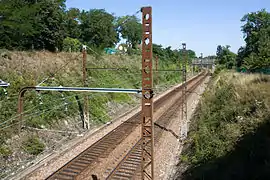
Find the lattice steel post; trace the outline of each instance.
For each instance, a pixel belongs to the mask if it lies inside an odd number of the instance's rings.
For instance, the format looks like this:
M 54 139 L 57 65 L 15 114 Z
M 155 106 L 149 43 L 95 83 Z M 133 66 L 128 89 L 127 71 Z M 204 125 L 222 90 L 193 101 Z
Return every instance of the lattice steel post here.
M 187 57 L 186 44 L 184 43 L 182 44 L 183 48 L 183 58 L 182 75 L 183 80 L 182 97 L 182 115 L 181 138 L 183 139 L 187 137 L 187 77 L 186 73 Z
M 153 139 L 154 135 L 153 128 L 154 130 L 153 117 L 153 87 L 152 64 L 152 7 L 144 7 L 140 10 L 142 11 L 142 31 L 143 29 L 142 36 L 142 128 L 141 133 L 142 141 L 141 146 L 142 150 L 141 169 L 141 179 L 154 179 L 154 151 L 153 146 L 154 148 L 154 143 Z
M 202 63 L 203 59 L 203 53 L 201 53 L 201 72 L 203 68 L 203 61 Z
M 158 56 L 156 56 L 155 61 L 156 59 L 155 63 L 156 61 L 155 67 L 156 71 L 155 75 L 156 73 L 156 86 L 158 86 L 159 82 L 159 78 L 158 65 Z
M 84 95 L 84 109 L 83 111 L 84 115 L 83 128 L 88 129 L 89 129 L 89 119 L 88 102 L 88 95 Z M 82 49 L 83 55 L 82 69 L 83 73 L 83 86 L 86 87 L 87 85 L 87 78 L 86 65 L 87 57 L 86 46 L 84 45 Z

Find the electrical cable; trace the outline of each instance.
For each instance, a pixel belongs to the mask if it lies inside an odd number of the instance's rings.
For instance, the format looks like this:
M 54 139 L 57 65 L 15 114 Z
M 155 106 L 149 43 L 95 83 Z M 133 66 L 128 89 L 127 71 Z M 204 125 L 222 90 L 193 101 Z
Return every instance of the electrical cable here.
M 73 61 L 70 59 L 74 59 L 73 60 L 78 58 L 81 54 L 79 54 L 74 58 L 69 58 L 70 60 L 65 64 L 59 68 L 55 71 L 53 72 L 55 73 L 53 73 L 49 76 L 42 80 L 37 86 L 39 86 L 45 82 L 50 78 L 54 77 L 55 75 L 69 64 Z
M 38 116 L 41 116 L 39 115 L 44 114 L 44 110 L 41 111 L 43 111 L 43 112 L 35 112 L 30 114 L 25 114 L 28 112 L 39 106 L 38 104 L 37 106 L 36 106 L 33 108 L 28 110 L 21 114 L 19 114 L 14 117 L 13 117 L 6 121 L 1 123 L 0 126 L 7 123 L 7 122 L 17 118 L 21 115 L 25 115 L 24 118 L 29 117 L 31 117 L 32 115 L 39 114 Z M 90 99 L 94 98 L 99 96 L 104 98 L 104 95 L 100 94 L 91 94 L 90 97 Z M 69 98 L 77 96 L 77 94 L 73 94 L 75 95 L 68 96 L 65 98 Z M 63 107 L 68 104 L 64 103 L 61 105 L 55 107 Z M 45 112 L 48 110 L 53 110 L 56 108 L 51 109 L 49 108 L 47 109 L 45 109 Z M 76 101 L 77 102 L 78 100 L 72 100 L 74 101 L 69 101 L 73 103 Z M 81 100 L 84 98 L 79 98 L 80 101 Z M 107 99 L 107 100 L 109 99 L 105 96 Z M 38 117 L 36 116 L 34 116 L 34 117 Z M 72 103 L 67 103 L 70 104 Z M 54 101 L 56 101 L 55 99 Z M 1 131 L 1 127 L 0 129 Z M 49 112 L 51 111 L 48 111 Z
M 45 109 L 45 112 L 43 109 L 43 112 L 36 112 L 29 114 L 28 113 L 25 117 L 24 115 L 24 118 L 31 117 L 31 118 L 41 116 L 39 115 L 45 114 L 52 111 L 65 106 L 65 104 L 61 104 L 61 105 L 55 107 L 51 109 L 47 108 L 49 109 Z M 20 123 L 23 122 L 27 121 L 27 119 L 22 120 L 24 121 L 20 121 L 13 124 L 2 127 L 0 127 L 0 130 L 2 130 L 12 126 Z M 77 100 L 74 100 L 72 101 L 68 104 L 71 104 L 71 102 L 74 103 L 72 102 L 77 102 Z M 78 99 L 80 100 L 84 99 L 82 98 Z M 39 114 L 35 116 L 32 116 L 36 114 Z
M 12 117 L 5 121 L 0 123 L 0 127 L 1 126 L 4 124 L 6 124 L 6 123 L 15 119 L 22 115 L 24 115 L 28 116 L 28 114 L 25 114 L 30 111 L 31 111 L 41 105 L 37 105 L 33 107 L 32 108 L 27 110 L 20 114 L 14 115 L 16 116 Z M 65 97 L 68 98 L 76 96 L 77 95 L 72 95 L 70 96 Z M 55 102 L 58 100 L 52 100 L 54 101 L 49 101 L 51 102 Z

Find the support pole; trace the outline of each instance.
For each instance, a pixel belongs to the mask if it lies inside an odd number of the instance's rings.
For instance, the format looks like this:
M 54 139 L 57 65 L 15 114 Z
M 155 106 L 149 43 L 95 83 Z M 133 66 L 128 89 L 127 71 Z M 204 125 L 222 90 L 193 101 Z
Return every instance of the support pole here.
M 139 94 L 143 91 L 139 89 L 128 89 L 110 88 L 96 88 L 78 87 L 56 87 L 38 86 L 27 86 L 29 87 L 25 87 L 20 90 L 18 100 L 18 125 L 18 131 L 19 133 L 23 125 L 23 111 L 24 107 L 23 105 L 25 92 L 27 91 L 34 90 L 39 92 L 40 91 L 48 91 L 67 92 L 91 92 L 114 93 L 127 93 L 131 94 L 131 93 L 135 94 Z
M 155 63 L 156 62 L 155 66 L 156 70 L 156 86 L 158 86 L 159 82 L 159 78 L 158 65 L 158 56 L 156 56 L 155 61 L 156 59 Z
M 141 165 L 141 180 L 148 179 L 154 179 L 154 143 L 153 139 L 154 135 L 153 112 L 153 87 L 152 64 L 152 7 L 144 7 L 141 9 L 142 13 L 142 27 L 143 31 L 142 38 L 142 120 L 141 141 L 142 154 Z
M 203 68 L 203 61 L 202 63 L 203 59 L 203 53 L 201 53 L 201 72 Z
M 181 138 L 184 139 L 187 137 L 187 78 L 186 73 L 187 57 L 186 44 L 184 43 L 182 44 L 183 48 L 183 62 L 182 71 L 183 81 L 182 98 L 182 115 Z
M 89 119 L 88 102 L 88 95 L 84 95 L 84 112 L 83 110 L 84 114 L 83 127 L 84 129 L 88 129 L 90 128 L 89 125 Z M 87 57 L 86 46 L 83 46 L 83 51 L 82 49 L 83 55 L 82 69 L 83 73 L 83 86 L 85 87 L 87 86 L 86 75 L 86 63 Z
M 24 107 L 23 104 L 23 100 L 25 92 L 29 90 L 33 90 L 37 88 L 35 87 L 24 87 L 26 88 L 22 88 L 19 93 L 18 102 L 18 119 L 19 117 L 18 122 L 19 120 L 18 125 L 18 133 L 20 134 L 23 124 L 23 111 Z

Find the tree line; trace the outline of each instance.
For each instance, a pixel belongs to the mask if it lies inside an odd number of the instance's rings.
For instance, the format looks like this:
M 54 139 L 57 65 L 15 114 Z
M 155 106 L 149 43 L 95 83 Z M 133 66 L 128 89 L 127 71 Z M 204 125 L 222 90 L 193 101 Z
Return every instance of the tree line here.
M 82 44 L 86 44 L 90 47 L 98 49 L 103 49 L 106 47 L 114 47 L 120 41 L 120 37 L 126 40 L 126 45 L 131 49 L 136 49 L 141 42 L 141 38 L 142 26 L 140 20 L 134 15 L 121 16 L 119 17 L 105 11 L 105 9 L 100 9 L 80 10 L 76 8 L 66 9 L 65 0 L 0 0 L 0 48 L 15 50 L 48 50 L 53 52 L 56 51 L 80 51 Z M 183 53 L 181 49 L 174 50 L 170 47 L 162 47 L 161 45 L 153 44 L 153 53 L 163 59 L 169 59 L 174 62 L 178 59 L 182 58 Z M 194 51 L 188 49 L 188 57 L 195 58 L 196 56 Z
M 88 11 L 75 8 L 66 9 L 65 0 L 0 0 L 0 48 L 26 50 L 32 49 L 37 50 L 45 49 L 50 51 L 63 50 L 69 47 L 76 50 L 81 42 L 92 47 L 104 48 L 105 47 L 112 47 L 118 43 L 120 39 L 120 35 L 127 40 L 131 47 L 135 48 L 135 45 L 141 41 L 141 24 L 139 19 L 135 16 L 127 16 L 117 17 L 112 14 L 105 11 L 105 9 L 92 9 Z
M 219 64 L 224 66 L 230 69 L 234 67 L 246 69 L 251 72 L 262 69 L 270 69 L 270 13 L 263 9 L 256 12 L 252 12 L 245 15 L 243 17 L 241 20 L 244 24 L 241 28 L 246 45 L 238 49 L 237 55 L 229 50 L 230 46 L 223 46 L 219 45 L 217 48 L 217 53 L 216 53 Z

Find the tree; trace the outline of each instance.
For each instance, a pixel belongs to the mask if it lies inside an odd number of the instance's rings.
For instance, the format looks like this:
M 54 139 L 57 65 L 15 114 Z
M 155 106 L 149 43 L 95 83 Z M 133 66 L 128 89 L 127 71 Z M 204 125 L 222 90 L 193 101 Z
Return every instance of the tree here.
M 65 19 L 65 28 L 66 36 L 71 38 L 78 39 L 80 38 L 81 34 L 81 30 L 79 26 L 80 10 L 76 8 L 71 8 L 66 12 Z
M 46 49 L 54 51 L 58 48 L 61 48 L 64 36 L 63 27 L 63 15 L 65 8 L 65 0 L 58 0 L 54 1 L 48 0 L 27 0 L 23 1 L 19 0 L 2 0 L 0 3 L 1 24 L 0 29 L 0 34 L 1 40 L 0 47 L 12 49 L 12 48 L 27 49 L 33 48 L 36 49 Z
M 163 50 L 162 45 L 158 45 L 154 43 L 153 42 L 152 47 L 153 51 L 152 49 L 154 55 L 160 57 L 158 58 L 162 58 L 165 57 L 164 48 Z
M 217 50 L 216 54 L 219 59 L 221 58 L 222 52 L 222 46 L 220 45 L 217 46 Z
M 63 51 L 70 52 L 78 52 L 80 51 L 82 47 L 82 43 L 77 39 L 73 39 L 73 38 L 68 37 L 64 39 L 63 44 Z
M 241 21 L 246 23 L 242 26 L 242 31 L 244 35 L 244 39 L 246 43 L 246 47 L 241 47 L 238 52 L 237 63 L 238 67 L 243 66 L 249 70 L 253 70 L 262 68 L 266 68 L 270 66 L 270 55 L 269 51 L 270 47 L 270 42 L 269 38 L 270 34 L 270 13 L 263 9 L 263 10 L 246 14 L 241 20 Z
M 236 58 L 236 54 L 230 51 L 230 46 L 228 45 L 224 46 L 218 45 L 217 48 L 217 52 L 216 54 L 218 59 L 218 63 L 221 65 L 224 65 L 226 68 L 231 69 L 235 64 Z
M 258 51 L 257 53 L 253 52 L 247 57 L 244 58 L 243 62 L 243 66 L 248 69 L 252 71 L 252 70 L 269 68 L 270 66 L 270 25 L 269 27 L 261 30 L 258 34 L 259 34 L 258 45 Z
M 37 34 L 33 37 L 32 41 L 35 46 L 35 48 L 39 49 L 43 48 L 47 49 L 51 51 L 54 51 L 59 48 L 60 48 L 61 50 L 64 37 L 64 28 L 63 19 L 64 21 L 65 0 L 59 0 L 55 1 L 47 0 L 40 1 L 40 2 L 35 4 L 35 7 L 36 5 L 38 10 L 37 13 L 38 15 L 36 19 L 37 21 L 35 25 L 37 29 Z
M 237 67 L 241 67 L 243 63 L 244 59 L 245 58 L 247 53 L 246 52 L 246 47 L 241 46 L 238 50 L 236 60 L 236 65 Z
M 25 38 L 31 36 L 35 34 L 35 30 L 32 25 L 34 21 L 35 14 L 35 10 L 30 6 L 28 7 L 26 2 L 18 0 L 2 0 L 0 3 L 0 39 L 1 39 L 0 43 L 0 47 L 3 48 L 13 49 L 13 47 L 24 47 L 28 43 Z
M 141 43 L 142 25 L 137 17 L 133 15 L 134 16 L 123 16 L 118 18 L 117 20 L 118 32 L 121 33 L 122 37 L 122 38 L 126 39 L 128 44 L 130 44 L 133 49 L 135 49 L 137 44 Z
M 114 22 L 115 18 L 112 14 L 107 13 L 104 9 L 93 9 L 89 11 L 82 11 L 82 12 L 80 16 L 81 25 L 80 23 L 81 35 L 81 40 L 91 46 L 94 46 L 102 48 L 115 46 L 118 41 L 118 35 L 116 30 L 114 26 Z

